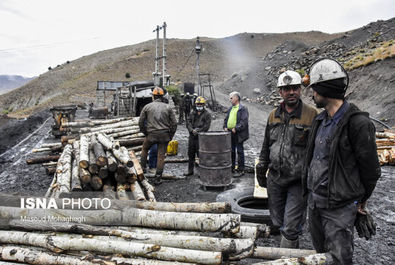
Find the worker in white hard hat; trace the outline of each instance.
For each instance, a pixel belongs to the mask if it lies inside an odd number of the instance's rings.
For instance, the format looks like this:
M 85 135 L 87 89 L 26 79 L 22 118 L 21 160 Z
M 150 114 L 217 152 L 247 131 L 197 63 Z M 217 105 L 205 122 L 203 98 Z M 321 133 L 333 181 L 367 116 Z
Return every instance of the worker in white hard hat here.
M 266 126 L 265 135 L 262 148 L 257 166 L 257 178 L 260 186 L 267 187 L 269 207 L 272 222 L 275 227 L 279 228 L 282 236 L 280 246 L 284 248 L 299 248 L 299 237 L 302 233 L 302 228 L 305 222 L 306 202 L 303 198 L 302 193 L 302 186 L 301 179 L 302 169 L 306 149 L 307 139 L 313 119 L 318 113 L 317 109 L 301 101 L 300 97 L 302 80 L 300 74 L 294 71 L 288 70 L 283 73 L 279 76 L 277 85 L 279 93 L 283 97 L 283 102 L 275 109 L 270 114 Z
M 375 127 L 369 118 L 369 114 L 360 110 L 354 105 L 345 100 L 345 93 L 349 82 L 347 72 L 337 61 L 325 58 L 314 62 L 310 68 L 309 75 L 310 82 L 309 86 L 313 89 L 314 100 L 318 108 L 324 108 L 323 112 L 314 119 L 308 141 L 303 176 L 303 192 L 308 198 L 309 227 L 314 247 L 318 253 L 327 253 L 328 259 L 333 259 L 333 264 L 353 264 L 353 227 L 356 226 L 359 236 L 368 239 L 375 234 L 375 225 L 372 217 L 366 209 L 366 203 L 373 191 L 381 172 L 376 149 L 375 136 Z

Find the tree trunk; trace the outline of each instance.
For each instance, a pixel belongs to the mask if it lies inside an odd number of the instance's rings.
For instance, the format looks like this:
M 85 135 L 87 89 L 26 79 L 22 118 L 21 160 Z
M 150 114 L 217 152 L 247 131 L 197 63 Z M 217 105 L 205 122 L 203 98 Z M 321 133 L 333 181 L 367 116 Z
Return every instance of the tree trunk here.
M 113 149 L 113 143 L 108 137 L 101 133 L 98 133 L 97 138 L 98 141 L 103 145 L 106 150 L 110 150 Z
M 57 176 L 57 183 L 58 185 L 56 190 L 54 196 L 57 197 L 62 193 L 68 193 L 70 192 L 71 182 L 71 174 L 72 168 L 71 164 L 72 154 L 72 147 L 70 144 L 66 145 L 63 152 L 58 161 L 56 174 Z
M 264 247 L 256 246 L 253 255 L 254 258 L 259 258 L 272 260 L 279 259 L 284 257 L 289 258 L 297 258 L 310 255 L 316 254 L 315 250 L 296 249 L 280 248 L 268 247 Z
M 88 136 L 84 135 L 81 135 L 80 140 L 80 158 L 79 163 L 78 163 L 80 168 L 87 169 L 89 166 L 89 140 Z
M 119 184 L 118 182 L 117 187 L 117 195 L 119 200 L 124 201 L 129 201 L 130 199 L 126 192 L 126 191 L 128 187 L 126 184 Z
M 52 175 L 56 173 L 56 167 L 46 167 L 46 174 L 48 175 Z
M 127 132 L 129 133 L 123 132 L 125 133 L 118 133 L 108 135 L 111 137 L 117 138 L 125 136 L 127 136 L 131 139 L 144 137 L 144 134 L 139 132 Z
M 133 162 L 129 156 L 126 149 L 126 153 L 124 152 L 122 146 L 121 148 L 117 150 L 115 149 L 111 150 L 113 151 L 113 154 L 120 162 L 129 167 L 133 167 Z
M 119 140 L 120 144 L 121 145 L 126 147 L 131 146 L 142 145 L 144 141 L 145 138 L 143 137 L 139 137 L 141 138 L 137 138 L 129 139 Z
M 98 130 L 92 129 L 91 132 L 87 133 L 88 134 L 97 134 L 99 133 L 108 134 L 106 135 L 110 134 L 123 132 L 128 131 L 134 131 L 139 130 L 139 127 L 137 126 L 126 126 L 128 127 L 123 127 L 113 128 Z
M 97 174 L 99 170 L 99 167 L 97 163 L 96 165 L 96 159 L 94 153 L 92 149 L 90 149 L 89 152 L 89 166 L 88 168 L 90 173 L 93 174 Z
M 53 143 L 45 143 L 41 145 L 41 148 L 45 148 L 47 147 L 51 148 L 52 147 L 62 147 L 62 144 L 57 142 Z
M 155 188 L 144 178 L 140 183 L 144 190 L 147 196 L 148 201 L 152 202 L 156 202 L 156 199 L 154 194 Z
M 118 184 L 122 184 L 126 183 L 127 167 L 125 165 L 121 164 L 119 164 L 116 172 L 115 173 L 114 177 Z
M 64 122 L 62 123 L 62 127 L 91 127 L 99 125 L 116 123 L 121 121 L 128 120 L 133 120 L 138 121 L 138 118 L 122 117 L 119 118 L 102 120 L 94 120 L 90 119 L 86 120 L 79 120 L 71 122 Z
M 130 184 L 130 189 L 133 196 L 134 200 L 139 201 L 146 201 L 146 199 L 143 191 L 140 186 L 141 185 L 137 182 L 133 182 L 135 183 Z
M 107 165 L 107 157 L 105 153 L 104 149 L 101 143 L 96 141 L 93 145 L 93 149 L 95 157 L 96 157 L 96 164 L 102 167 L 106 165 Z
M 51 161 L 57 161 L 60 157 L 60 155 L 47 155 L 49 156 L 37 157 L 26 159 L 26 163 L 30 165 L 31 164 L 38 164 Z
M 104 179 L 108 177 L 108 167 L 106 166 L 104 166 L 100 168 L 98 174 L 98 176 L 102 179 Z
M 110 137 L 112 137 L 116 138 L 121 137 L 126 135 L 130 135 L 139 134 L 140 132 L 141 131 L 137 128 L 138 129 L 124 131 L 116 133 L 109 134 Z
M 159 259 L 172 261 L 193 262 L 204 264 L 220 264 L 222 261 L 222 255 L 220 252 L 204 251 L 181 249 L 166 247 L 150 244 L 146 244 L 131 242 L 123 242 L 111 240 L 105 240 L 107 241 L 85 238 L 73 238 L 73 236 L 56 236 L 34 233 L 29 233 L 13 231 L 0 231 L 0 242 L 5 243 L 31 245 L 45 248 L 57 253 L 64 251 L 88 251 L 119 254 Z
M 118 163 L 114 156 L 112 155 L 111 151 L 106 151 L 108 167 L 108 169 L 110 172 L 114 172 L 116 171 L 118 167 Z
M 92 188 L 96 191 L 101 190 L 101 189 L 103 185 L 102 179 L 99 176 L 95 175 L 91 177 L 91 179 L 90 183 Z
M 44 152 L 51 151 L 51 148 L 49 147 L 46 147 L 42 148 L 38 148 L 32 149 L 32 153 Z
M 96 127 L 91 127 L 79 128 L 79 130 L 78 130 L 80 134 L 87 133 L 102 131 L 115 128 L 123 127 L 134 126 L 138 125 L 138 121 L 128 120 L 124 121 L 123 121 L 116 123 L 114 123 Z M 76 130 L 71 130 L 74 131 Z
M 139 161 L 136 156 L 134 151 L 129 151 L 129 156 L 131 159 L 134 165 L 134 168 L 136 172 L 137 177 L 140 181 L 144 179 L 144 173 Z
M 89 184 L 91 180 L 91 174 L 87 169 L 81 168 L 79 169 L 79 173 L 80 179 L 82 184 Z
M 303 257 L 297 258 L 279 259 L 271 261 L 265 262 L 255 263 L 252 265 L 321 265 L 332 264 L 324 253 L 319 253 L 321 254 L 315 254 Z
M 71 187 L 71 191 L 81 191 L 82 189 L 79 171 L 78 161 L 80 160 L 79 157 L 79 141 L 75 141 L 73 144 L 73 155 L 74 157 L 72 165 Z
M 234 214 L 218 214 L 196 213 L 170 212 L 146 210 L 129 207 L 125 207 L 120 210 L 69 210 L 57 209 L 53 210 L 49 209 L 29 209 L 13 207 L 0 207 L 0 219 L 6 220 L 15 219 L 32 218 L 36 217 L 41 218 L 45 216 L 49 219 L 58 219 L 62 220 L 66 217 L 74 218 L 83 216 L 85 224 L 100 225 L 133 225 L 153 228 L 211 232 L 229 231 L 233 234 L 240 230 L 240 215 Z

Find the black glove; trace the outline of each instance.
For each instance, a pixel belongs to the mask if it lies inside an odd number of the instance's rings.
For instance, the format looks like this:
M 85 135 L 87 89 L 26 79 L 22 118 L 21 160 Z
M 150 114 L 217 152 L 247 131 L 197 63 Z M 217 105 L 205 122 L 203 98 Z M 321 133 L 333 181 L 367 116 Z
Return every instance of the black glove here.
M 376 225 L 371 215 L 367 212 L 366 211 L 366 215 L 362 214 L 358 212 L 356 217 L 355 224 L 356 229 L 360 238 L 365 237 L 366 240 L 369 240 L 372 236 L 376 234 Z
M 259 185 L 260 186 L 265 188 L 267 187 L 267 183 L 266 172 L 264 164 L 261 162 L 259 162 L 256 166 L 256 174 Z

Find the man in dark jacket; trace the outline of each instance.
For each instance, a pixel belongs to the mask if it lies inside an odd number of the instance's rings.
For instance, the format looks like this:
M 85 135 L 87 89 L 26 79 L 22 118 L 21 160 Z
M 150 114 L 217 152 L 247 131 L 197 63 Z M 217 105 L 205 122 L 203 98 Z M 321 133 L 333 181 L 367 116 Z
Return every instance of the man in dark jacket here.
M 238 159 L 238 173 L 235 174 L 234 177 L 239 177 L 244 174 L 245 164 L 244 150 L 243 143 L 249 138 L 249 134 L 248 117 L 249 119 L 248 109 L 244 106 L 240 104 L 241 97 L 239 92 L 234 91 L 229 94 L 229 98 L 232 105 L 227 112 L 227 116 L 224 120 L 223 129 L 231 132 L 231 143 L 232 149 L 231 153 L 232 163 L 232 172 L 235 172 L 236 160 L 236 152 Z
M 199 148 L 198 133 L 202 132 L 206 132 L 209 130 L 211 123 L 211 116 L 204 106 L 205 106 L 206 101 L 203 97 L 199 96 L 195 101 L 195 107 L 190 115 L 187 120 L 186 126 L 189 132 L 188 151 L 189 162 L 188 163 L 188 171 L 183 175 L 188 176 L 193 175 L 194 171 L 194 167 L 195 157 L 198 153 Z
M 158 152 L 157 165 L 155 177 L 155 184 L 160 184 L 164 166 L 165 155 L 168 143 L 173 137 L 176 131 L 177 123 L 174 113 L 169 105 L 163 102 L 164 90 L 159 87 L 155 87 L 152 93 L 154 101 L 146 105 L 142 110 L 140 115 L 139 124 L 140 129 L 146 136 L 143 145 L 141 155 L 141 167 L 145 170 L 148 152 L 152 145 L 158 144 Z
M 368 114 L 359 110 L 355 105 L 351 104 L 344 99 L 345 92 L 348 84 L 348 76 L 345 70 L 337 61 L 330 59 L 322 59 L 315 62 L 310 69 L 310 85 L 313 89 L 314 99 L 317 106 L 325 109 L 313 122 L 311 135 L 309 137 L 303 176 L 304 195 L 308 195 L 308 209 L 310 230 L 314 247 L 319 254 L 329 252 L 328 259 L 333 259 L 334 264 L 353 264 L 352 258 L 353 254 L 353 225 L 359 225 L 359 216 L 365 217 L 370 216 L 366 209 L 366 203 L 374 189 L 381 172 L 376 149 L 375 136 L 375 128 L 369 118 Z
M 269 207 L 272 222 L 274 226 L 279 228 L 282 236 L 280 247 L 285 248 L 299 248 L 298 236 L 302 233 L 302 228 L 305 221 L 306 205 L 306 201 L 302 195 L 302 185 L 301 176 L 306 148 L 308 134 L 310 130 L 313 119 L 318 113 L 317 109 L 300 101 L 301 85 L 301 77 L 298 72 L 287 70 L 279 76 L 277 85 L 279 92 L 283 99 L 281 105 L 270 113 L 266 127 L 264 140 L 258 163 L 256 167 L 257 171 L 257 179 L 261 187 L 267 187 Z

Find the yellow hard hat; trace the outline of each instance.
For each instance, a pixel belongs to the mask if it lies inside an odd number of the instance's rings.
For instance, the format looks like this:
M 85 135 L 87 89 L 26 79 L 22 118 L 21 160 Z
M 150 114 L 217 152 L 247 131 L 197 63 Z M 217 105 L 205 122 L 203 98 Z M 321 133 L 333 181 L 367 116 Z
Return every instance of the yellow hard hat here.
M 159 87 L 155 87 L 152 93 L 152 95 L 157 96 L 157 95 L 162 96 L 164 95 L 164 93 L 163 89 Z
M 195 103 L 196 104 L 206 104 L 206 101 L 204 97 L 200 96 L 196 98 Z

